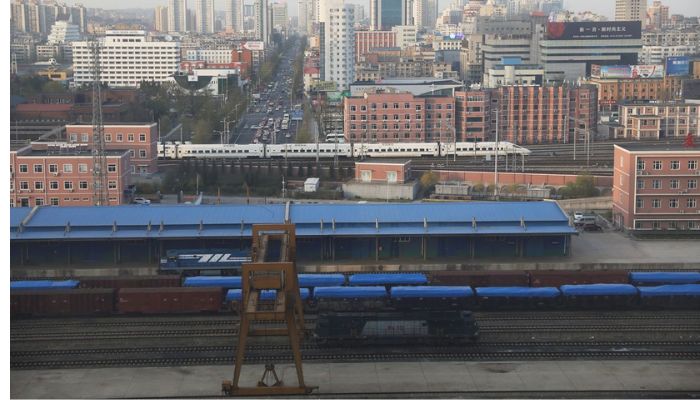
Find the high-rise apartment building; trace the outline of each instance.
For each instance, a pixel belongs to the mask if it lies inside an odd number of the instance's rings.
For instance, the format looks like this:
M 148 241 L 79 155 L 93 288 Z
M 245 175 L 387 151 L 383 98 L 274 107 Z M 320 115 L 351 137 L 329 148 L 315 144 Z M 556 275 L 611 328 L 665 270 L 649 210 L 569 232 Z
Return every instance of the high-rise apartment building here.
M 188 23 L 187 0 L 169 0 L 168 7 L 167 6 L 168 14 L 168 30 L 172 32 L 184 32 L 188 31 Z
M 195 0 L 195 18 L 196 28 L 197 32 L 202 33 L 215 33 L 214 18 L 214 0 Z
M 370 0 L 370 30 L 391 30 L 392 27 L 400 25 L 414 25 L 414 11 L 413 0 Z
M 127 31 L 111 30 L 106 32 L 106 36 L 101 38 L 99 58 L 100 70 L 100 81 L 107 84 L 111 87 L 138 87 L 141 81 L 151 81 L 160 82 L 164 81 L 177 70 L 180 60 L 180 44 L 176 41 L 158 41 L 146 36 L 146 31 Z M 88 84 L 93 81 L 93 54 L 90 41 L 73 42 L 73 58 L 74 80 L 77 85 Z
M 225 15 L 226 31 L 236 33 L 241 33 L 245 30 L 244 27 L 244 0 L 226 0 L 225 5 Z
M 276 29 L 280 31 L 285 31 L 288 29 L 289 21 L 287 9 L 287 3 L 273 3 L 271 7 L 272 15 L 272 28 Z
M 73 24 L 68 23 L 68 21 L 57 21 L 52 27 L 49 35 L 47 40 L 47 44 L 54 45 L 67 44 L 81 39 L 80 31 L 78 26 Z
M 615 0 L 615 21 L 640 21 L 644 28 L 646 24 L 647 8 L 647 0 Z
M 154 26 L 154 30 L 158 32 L 169 32 L 168 25 L 168 8 L 163 6 L 156 6 L 155 11 Z
M 299 31 L 303 34 L 310 34 L 311 32 L 309 23 L 312 18 L 312 15 L 310 15 L 310 1 L 306 0 L 298 0 L 298 25 Z
M 328 14 L 328 23 L 324 24 L 325 54 L 324 80 L 335 82 L 339 90 L 344 90 L 348 88 L 350 84 L 354 82 L 355 49 L 354 18 L 354 6 L 342 3 L 330 7 L 327 12 Z
M 255 37 L 267 44 L 270 42 L 271 28 L 270 14 L 267 0 L 255 0 L 254 5 L 254 29 Z

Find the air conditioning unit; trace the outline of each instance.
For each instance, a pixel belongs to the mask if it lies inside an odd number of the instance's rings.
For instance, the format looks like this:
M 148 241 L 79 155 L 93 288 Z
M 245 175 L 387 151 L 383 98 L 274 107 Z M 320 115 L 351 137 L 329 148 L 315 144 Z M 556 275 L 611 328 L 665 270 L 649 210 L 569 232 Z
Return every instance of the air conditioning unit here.
M 58 176 L 61 174 L 58 172 L 53 172 L 52 175 L 54 176 Z
M 72 189 L 68 189 L 68 192 L 74 192 L 74 189 L 70 188 Z

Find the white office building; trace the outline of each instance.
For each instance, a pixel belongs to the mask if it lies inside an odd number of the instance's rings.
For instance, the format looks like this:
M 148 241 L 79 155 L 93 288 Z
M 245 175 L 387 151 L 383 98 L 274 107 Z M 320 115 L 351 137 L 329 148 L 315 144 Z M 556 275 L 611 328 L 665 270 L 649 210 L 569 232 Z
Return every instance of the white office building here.
M 68 23 L 68 21 L 57 21 L 52 27 L 49 35 L 47 40 L 47 44 L 52 45 L 57 45 L 70 43 L 76 41 L 81 40 L 81 36 L 79 26 Z
M 322 80 L 331 81 L 336 83 L 338 90 L 346 90 L 354 80 L 355 53 L 354 6 L 340 1 L 331 1 L 322 2 L 320 20 L 321 25 L 323 42 L 323 57 Z
M 178 41 L 158 41 L 146 36 L 146 31 L 136 30 L 108 30 L 105 37 L 100 38 L 99 60 L 100 68 L 100 81 L 112 87 L 138 87 L 141 81 L 150 81 L 163 82 L 171 75 L 177 71 L 180 60 L 180 47 Z M 93 79 L 93 55 L 90 41 L 73 42 L 73 57 L 74 79 L 76 85 L 89 84 Z
M 643 29 L 646 25 L 647 7 L 648 0 L 616 0 L 615 5 L 615 21 L 640 21 Z

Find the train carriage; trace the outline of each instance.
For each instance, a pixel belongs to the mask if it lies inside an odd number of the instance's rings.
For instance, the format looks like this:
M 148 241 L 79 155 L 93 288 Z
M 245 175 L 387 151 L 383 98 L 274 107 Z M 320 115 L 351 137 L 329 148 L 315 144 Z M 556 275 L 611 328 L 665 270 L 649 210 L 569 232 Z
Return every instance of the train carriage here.
M 700 272 L 629 272 L 629 279 L 631 283 L 638 286 L 649 285 L 685 284 L 691 284 L 700 283 Z
M 700 284 L 674 284 L 672 285 L 648 286 L 638 287 L 640 295 L 640 305 L 645 308 L 670 309 L 681 309 L 700 310 Z
M 390 296 L 392 307 L 401 310 L 456 310 L 469 309 L 474 306 L 475 299 L 473 290 L 468 286 L 395 286 L 390 289 Z
M 478 308 L 486 310 L 550 309 L 560 307 L 560 291 L 555 287 L 539 287 L 535 288 L 515 286 L 513 287 L 478 287 L 475 289 L 478 300 Z
M 314 306 L 321 311 L 343 311 L 366 310 L 381 310 L 386 308 L 388 296 L 386 288 L 382 286 L 363 286 L 359 287 L 351 286 L 337 286 L 333 287 L 316 287 L 313 292 Z
M 610 309 L 635 307 L 638 303 L 639 292 L 635 286 L 627 284 L 587 284 L 585 285 L 564 285 L 560 287 L 564 303 L 567 307 L 574 308 L 589 308 Z

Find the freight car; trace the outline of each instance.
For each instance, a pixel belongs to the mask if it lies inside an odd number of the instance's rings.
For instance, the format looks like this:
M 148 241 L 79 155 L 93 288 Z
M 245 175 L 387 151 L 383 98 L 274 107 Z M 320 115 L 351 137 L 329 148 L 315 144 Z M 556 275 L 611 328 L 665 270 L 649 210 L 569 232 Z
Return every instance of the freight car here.
M 11 311 L 11 317 L 46 316 L 50 317 L 71 316 L 106 315 L 114 313 L 114 289 L 51 289 L 49 290 L 13 290 L 10 295 Z
M 319 344 L 352 344 L 357 342 L 382 344 L 383 343 L 394 344 L 402 342 L 418 343 L 447 343 L 452 344 L 478 340 L 479 328 L 470 311 L 445 311 L 441 312 L 427 311 L 412 312 L 351 313 L 325 313 L 318 316 L 314 335 Z

